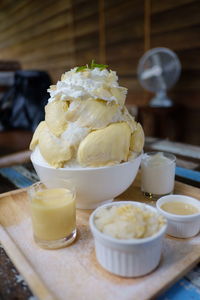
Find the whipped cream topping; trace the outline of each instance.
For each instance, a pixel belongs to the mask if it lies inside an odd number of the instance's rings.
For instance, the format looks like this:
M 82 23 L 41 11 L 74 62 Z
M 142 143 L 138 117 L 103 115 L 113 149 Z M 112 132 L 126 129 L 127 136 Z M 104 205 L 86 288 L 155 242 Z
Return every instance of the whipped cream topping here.
M 90 69 L 86 69 L 82 71 L 76 72 L 76 68 L 74 68 L 69 71 L 63 74 L 60 81 L 58 81 L 56 85 L 51 86 L 48 90 L 50 97 L 49 102 L 60 99 L 61 100 L 74 100 L 78 99 L 80 100 L 84 100 L 89 98 L 100 99 L 107 101 L 114 101 L 122 106 L 124 104 L 127 91 L 127 89 L 119 86 L 118 82 L 118 78 L 115 71 L 110 70 L 109 72 L 107 69 L 101 70 L 98 68 Z

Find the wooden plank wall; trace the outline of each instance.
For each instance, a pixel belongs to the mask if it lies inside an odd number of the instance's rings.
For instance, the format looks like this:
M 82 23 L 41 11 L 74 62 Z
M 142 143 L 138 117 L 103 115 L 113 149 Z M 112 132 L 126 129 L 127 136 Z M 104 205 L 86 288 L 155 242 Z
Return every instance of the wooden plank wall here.
M 174 101 L 182 107 L 183 115 L 182 120 L 183 132 L 182 139 L 189 142 L 189 143 L 200 144 L 200 1 L 188 0 L 170 0 L 166 1 L 152 0 L 151 13 L 151 47 L 157 47 L 159 46 L 168 47 L 175 51 L 181 60 L 182 68 L 182 74 L 176 86 L 172 90 L 170 94 Z
M 74 66 L 87 63 L 94 59 L 98 62 L 106 62 L 111 68 L 116 70 L 120 78 L 120 83 L 129 89 L 127 103 L 139 106 L 147 104 L 151 96 L 140 87 L 136 74 L 138 60 L 147 49 L 160 46 L 168 47 L 175 51 L 180 58 L 183 69 L 181 77 L 175 88 L 169 93 L 173 100 L 187 109 L 185 116 L 188 125 L 185 129 L 185 141 L 200 144 L 199 137 L 200 93 L 200 0 L 194 0 L 97 0 L 20 0 L 0 0 L 0 60 L 19 60 L 23 69 L 43 69 L 49 72 L 55 83 L 63 72 Z

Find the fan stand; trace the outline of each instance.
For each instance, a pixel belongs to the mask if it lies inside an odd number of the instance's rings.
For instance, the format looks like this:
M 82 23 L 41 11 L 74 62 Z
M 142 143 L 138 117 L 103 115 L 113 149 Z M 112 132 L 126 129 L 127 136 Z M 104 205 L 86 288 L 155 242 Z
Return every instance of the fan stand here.
M 162 91 L 157 92 L 155 96 L 155 97 L 152 98 L 149 104 L 150 107 L 172 107 L 173 105 L 173 103 L 171 99 L 169 98 L 168 97 L 165 90 L 160 90 Z

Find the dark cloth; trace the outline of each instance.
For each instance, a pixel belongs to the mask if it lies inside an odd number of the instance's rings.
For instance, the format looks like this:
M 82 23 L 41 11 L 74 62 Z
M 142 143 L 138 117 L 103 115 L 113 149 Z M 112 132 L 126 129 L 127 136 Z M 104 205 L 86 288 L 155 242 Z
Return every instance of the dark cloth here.
M 50 86 L 51 82 L 49 75 L 45 72 L 41 71 L 28 71 L 24 70 L 22 71 L 18 71 L 15 73 L 14 84 L 5 94 L 2 99 L 0 103 L 0 130 L 10 129 L 15 128 L 21 128 L 29 130 L 34 131 L 40 121 L 44 119 L 44 107 L 47 103 L 49 96 L 47 90 Z

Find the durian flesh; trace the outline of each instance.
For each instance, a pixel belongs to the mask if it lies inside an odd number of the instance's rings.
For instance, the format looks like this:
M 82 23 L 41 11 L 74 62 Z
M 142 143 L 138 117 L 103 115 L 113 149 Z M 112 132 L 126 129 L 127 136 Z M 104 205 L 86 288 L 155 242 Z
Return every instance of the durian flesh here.
M 39 148 L 40 152 L 46 161 L 52 166 L 56 168 L 60 168 L 63 167 L 66 162 L 67 161 L 71 159 L 73 155 L 73 149 L 69 144 L 67 140 L 61 139 L 52 134 L 48 128 L 47 126 L 46 128 L 40 132 L 39 139 Z
M 61 101 L 57 100 L 47 104 L 45 108 L 45 120 L 48 127 L 53 134 L 58 137 L 64 132 L 67 126 L 67 122 L 66 115 L 68 109 L 68 105 L 67 101 Z
M 144 144 L 145 138 L 143 129 L 140 123 L 137 123 L 136 128 L 136 130 L 132 133 L 131 137 L 130 146 L 130 150 L 134 152 L 140 153 L 142 150 L 144 146 Z
M 34 133 L 29 147 L 31 149 L 29 150 L 34 150 L 34 149 L 37 145 L 39 141 L 39 138 L 40 134 L 46 126 L 46 125 L 45 121 L 41 121 L 37 127 Z
M 77 159 L 80 165 L 85 166 L 91 166 L 96 167 L 116 164 L 127 160 L 129 152 L 131 134 L 131 130 L 128 124 L 124 122 L 119 123 L 115 123 L 111 124 L 105 128 L 96 130 L 88 134 L 87 137 L 82 140 L 78 149 L 77 155 Z
M 94 129 L 104 128 L 105 127 L 109 124 L 115 122 L 117 122 L 121 116 L 121 113 L 119 105 L 114 102 L 110 103 L 105 102 L 107 101 L 100 100 L 88 99 L 84 101 L 79 100 L 72 102 L 69 107 L 67 114 L 66 112 L 66 117 L 67 121 L 72 122 L 76 122 L 77 125 L 81 127 L 86 127 Z
M 67 162 L 74 159 L 82 166 L 96 167 L 117 164 L 128 160 L 132 152 L 137 153 L 142 151 L 144 144 L 144 133 L 141 125 L 135 121 L 129 113 L 125 106 L 121 107 L 114 102 L 108 103 L 105 101 L 91 98 L 83 101 L 79 100 L 71 102 L 64 100 L 56 100 L 48 104 L 45 109 L 45 120 L 39 124 L 34 134 L 29 148 L 32 150 L 38 145 L 43 158 L 53 167 L 64 167 Z

